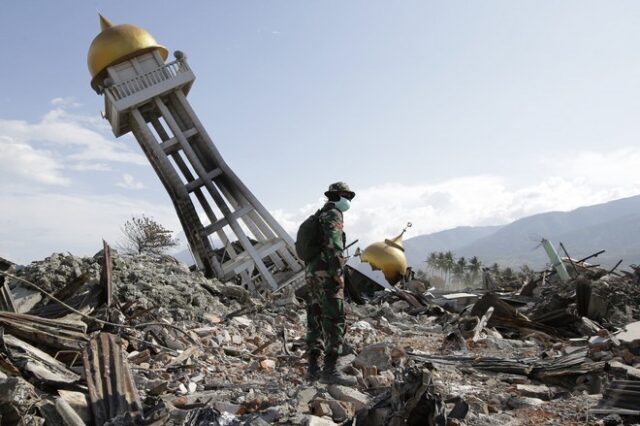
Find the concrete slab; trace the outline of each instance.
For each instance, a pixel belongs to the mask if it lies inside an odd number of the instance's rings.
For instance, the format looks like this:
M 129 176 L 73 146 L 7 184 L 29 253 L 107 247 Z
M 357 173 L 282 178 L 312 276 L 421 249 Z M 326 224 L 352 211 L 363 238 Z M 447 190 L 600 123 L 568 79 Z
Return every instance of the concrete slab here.
M 355 389 L 344 386 L 338 385 L 330 385 L 328 388 L 330 395 L 337 400 L 353 403 L 356 411 L 361 409 L 368 405 L 370 401 L 370 397 L 367 395 L 362 393 Z
M 338 424 L 333 421 L 325 417 L 321 417 L 310 415 L 309 416 L 305 418 L 305 420 L 304 425 L 309 426 L 333 426 Z
M 517 384 L 516 388 L 519 394 L 523 396 L 528 397 L 538 398 L 547 401 L 551 399 L 552 393 L 550 389 L 545 385 L 537 385 L 521 384 Z
M 626 325 L 623 331 L 616 335 L 617 339 L 621 342 L 628 343 L 632 342 L 636 340 L 640 340 L 640 320 Z

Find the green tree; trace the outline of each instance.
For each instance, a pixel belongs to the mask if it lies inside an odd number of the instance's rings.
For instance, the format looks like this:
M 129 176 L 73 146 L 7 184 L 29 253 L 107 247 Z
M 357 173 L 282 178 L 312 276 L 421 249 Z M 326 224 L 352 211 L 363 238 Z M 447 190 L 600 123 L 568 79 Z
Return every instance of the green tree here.
M 426 262 L 427 264 L 428 269 L 432 271 L 434 274 L 437 268 L 437 255 L 435 252 L 431 252 L 427 258 Z
M 455 263 L 454 256 L 453 252 L 449 251 L 448 251 L 444 253 L 443 258 L 443 269 L 445 273 L 445 283 L 449 284 L 450 275 L 453 269 Z
M 455 261 L 452 268 L 452 272 L 454 276 L 459 283 L 463 282 L 464 275 L 466 267 L 466 261 L 465 257 L 461 257 L 456 261 Z
M 444 272 L 445 270 L 445 265 L 446 261 L 443 252 L 438 252 L 436 255 L 436 260 L 435 262 L 437 270 L 440 272 L 440 275 L 444 282 L 445 278 Z M 445 284 L 446 286 L 446 282 L 445 280 Z
M 466 288 L 471 287 L 474 283 L 474 279 L 473 281 L 472 276 L 469 272 L 465 272 L 464 274 L 463 281 Z
M 123 240 L 119 245 L 120 249 L 129 254 L 160 254 L 165 252 L 168 248 L 176 246 L 179 242 L 172 237 L 173 232 L 167 229 L 152 218 L 143 215 L 141 216 L 133 216 L 125 222 L 121 229 L 124 236 Z
M 513 279 L 514 277 L 514 272 L 512 268 L 511 267 L 507 267 L 503 269 L 501 273 L 503 279 L 509 281 Z
M 478 258 L 477 256 L 473 256 L 473 257 L 469 259 L 467 267 L 470 273 L 470 284 L 474 284 L 476 282 L 480 275 L 482 268 L 482 263 Z

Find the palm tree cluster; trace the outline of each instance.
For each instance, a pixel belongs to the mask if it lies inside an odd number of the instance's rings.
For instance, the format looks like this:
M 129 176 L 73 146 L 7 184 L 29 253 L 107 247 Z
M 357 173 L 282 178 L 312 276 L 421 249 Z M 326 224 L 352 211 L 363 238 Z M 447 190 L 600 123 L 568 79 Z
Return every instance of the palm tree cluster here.
M 419 278 L 429 281 L 432 285 L 446 289 L 479 288 L 486 288 L 507 286 L 517 282 L 521 282 L 535 273 L 529 266 L 523 265 L 518 272 L 510 267 L 501 268 L 496 262 L 487 267 L 475 256 L 469 258 L 461 257 L 457 258 L 452 251 L 445 252 L 431 252 L 427 257 L 425 271 L 419 270 L 417 274 Z
M 483 266 L 481 262 L 476 255 L 468 259 L 463 256 L 456 259 L 454 253 L 450 251 L 444 252 L 431 252 L 426 260 L 427 270 L 432 274 L 440 277 L 444 282 L 445 287 L 470 287 L 478 283 L 481 279 Z

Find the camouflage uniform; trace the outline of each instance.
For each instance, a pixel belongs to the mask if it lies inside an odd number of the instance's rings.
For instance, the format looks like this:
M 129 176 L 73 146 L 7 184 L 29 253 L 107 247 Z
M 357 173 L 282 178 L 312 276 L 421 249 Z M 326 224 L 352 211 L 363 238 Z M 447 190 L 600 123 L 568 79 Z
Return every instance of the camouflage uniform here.
M 342 254 L 345 244 L 345 238 L 343 230 L 343 215 L 332 202 L 327 202 L 319 214 L 319 221 L 321 240 L 321 253 L 306 265 L 306 277 L 309 291 L 307 307 L 307 320 L 308 332 L 306 338 L 309 354 L 319 356 L 324 345 L 325 356 L 336 357 L 342 354 L 345 329 L 344 298 L 344 289 L 339 283 L 343 273 L 344 259 Z

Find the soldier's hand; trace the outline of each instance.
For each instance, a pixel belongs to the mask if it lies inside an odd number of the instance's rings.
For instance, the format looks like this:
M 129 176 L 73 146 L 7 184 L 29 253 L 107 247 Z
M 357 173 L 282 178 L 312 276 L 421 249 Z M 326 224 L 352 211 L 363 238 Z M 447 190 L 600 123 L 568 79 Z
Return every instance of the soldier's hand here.
M 335 278 L 336 286 L 338 289 L 342 289 L 345 287 L 344 278 L 341 276 Z

